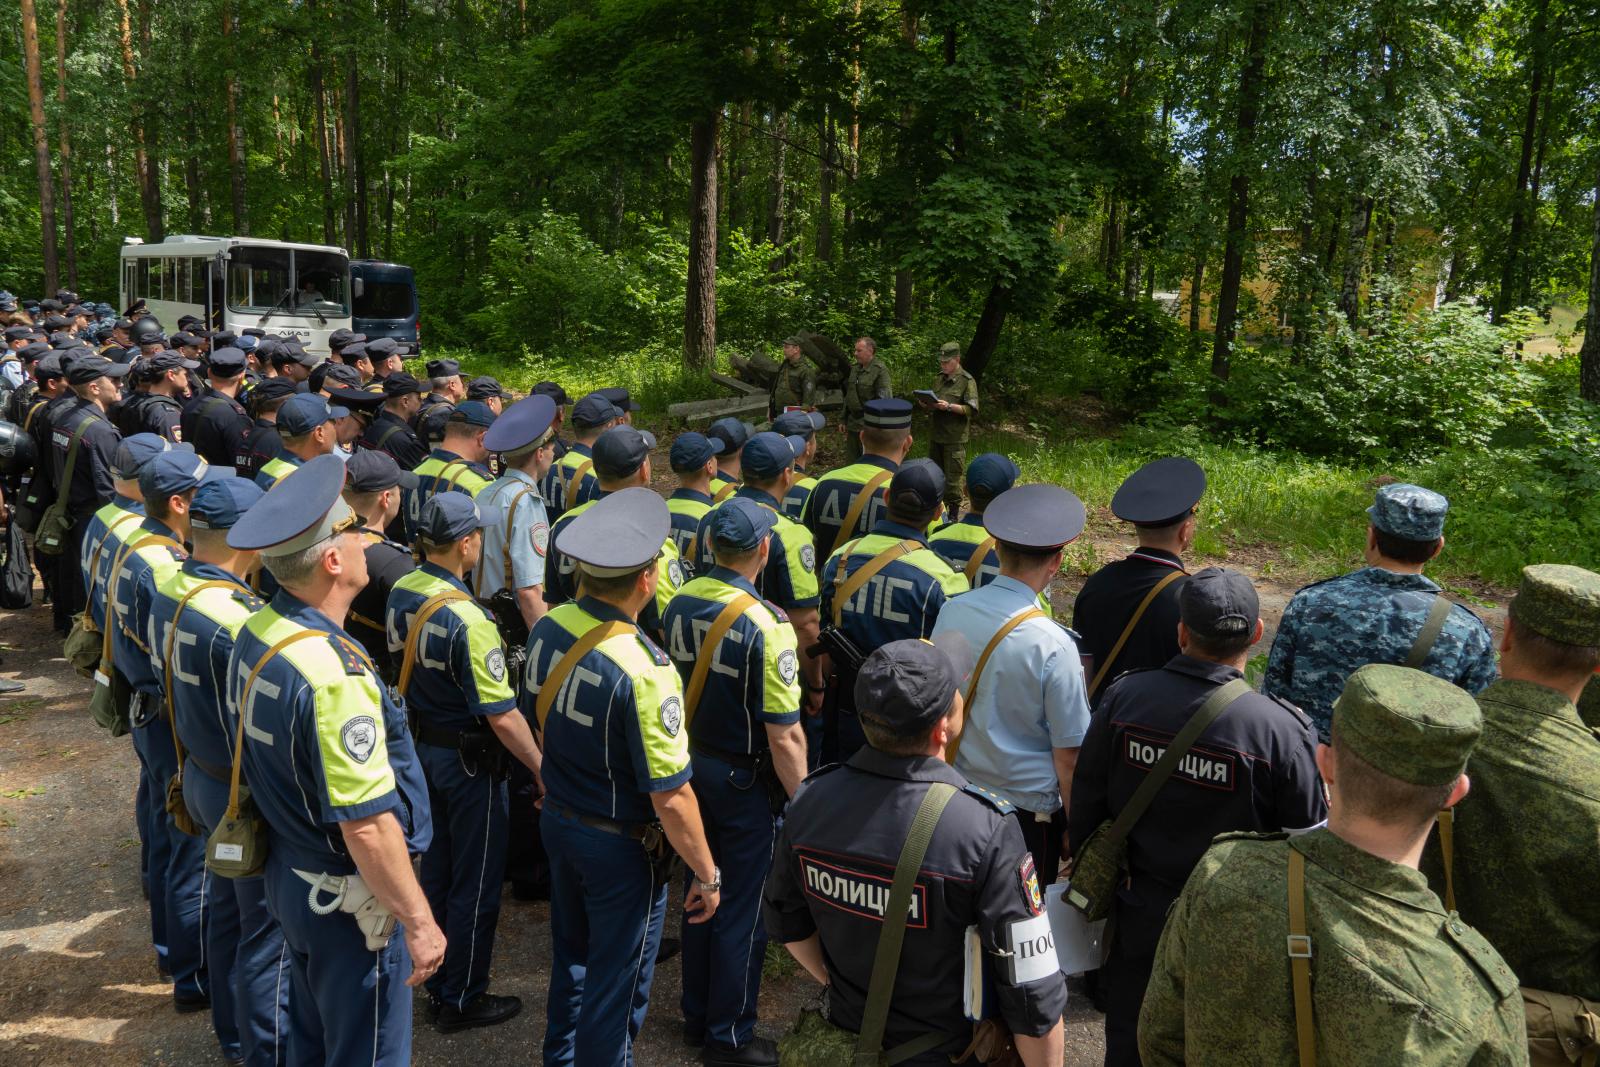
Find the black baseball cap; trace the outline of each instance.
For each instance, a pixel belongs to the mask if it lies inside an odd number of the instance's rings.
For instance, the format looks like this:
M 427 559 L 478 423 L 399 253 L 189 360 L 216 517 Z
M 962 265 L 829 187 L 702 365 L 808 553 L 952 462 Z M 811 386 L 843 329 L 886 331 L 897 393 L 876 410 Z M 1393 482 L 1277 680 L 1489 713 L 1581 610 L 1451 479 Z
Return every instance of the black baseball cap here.
M 611 428 L 600 435 L 593 447 L 593 460 L 595 472 L 598 476 L 609 480 L 627 477 L 638 471 L 657 442 L 651 433 L 626 425 Z
M 855 704 L 858 714 L 900 734 L 929 729 L 950 710 L 960 680 L 955 664 L 943 649 L 923 639 L 901 639 L 881 646 L 867 657 L 858 674 L 854 691 Z
M 1208 567 L 1190 576 L 1184 583 L 1179 593 L 1180 619 L 1189 630 L 1204 639 L 1234 639 L 1251 633 L 1259 615 L 1259 597 L 1250 579 L 1238 571 L 1219 567 Z
M 888 500 L 890 506 L 898 510 L 920 512 L 930 510 L 938 506 L 943 498 L 947 483 L 942 469 L 930 459 L 918 459 L 907 462 L 895 473 L 890 482 Z
M 415 489 L 420 479 L 416 474 L 402 469 L 394 459 L 385 452 L 362 448 L 351 455 L 346 464 L 348 488 L 358 492 L 377 492 L 397 486 L 404 489 Z

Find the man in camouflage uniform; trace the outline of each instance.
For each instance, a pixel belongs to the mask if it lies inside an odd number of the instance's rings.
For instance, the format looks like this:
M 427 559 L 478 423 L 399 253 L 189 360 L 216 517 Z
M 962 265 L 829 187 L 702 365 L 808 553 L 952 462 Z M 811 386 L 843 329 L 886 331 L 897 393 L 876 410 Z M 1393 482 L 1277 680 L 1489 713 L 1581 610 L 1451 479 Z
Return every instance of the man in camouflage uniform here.
M 1396 483 L 1380 488 L 1368 513 L 1370 520 L 1365 549 L 1368 567 L 1301 589 L 1286 608 L 1268 660 L 1262 690 L 1302 708 L 1313 720 L 1323 741 L 1327 739 L 1333 704 L 1351 671 L 1367 662 L 1415 666 L 1476 694 L 1495 679 L 1496 673 L 1492 636 L 1478 617 L 1462 605 L 1453 605 L 1430 644 L 1426 630 L 1440 587 L 1422 575 L 1424 565 L 1441 552 L 1448 501 L 1440 494 L 1415 485 Z
M 1600 575 L 1572 566 L 1542 565 L 1525 567 L 1501 645 L 1501 678 L 1479 694 L 1485 732 L 1471 759 L 1472 794 L 1456 809 L 1452 827 L 1453 869 L 1442 879 L 1438 850 L 1430 848 L 1426 867 L 1437 890 L 1454 890 L 1454 907 L 1481 931 L 1512 966 L 1524 988 L 1531 1059 L 1534 1064 L 1590 1063 L 1600 1052 L 1600 1038 L 1578 1021 L 1600 1015 L 1600 850 L 1600 740 L 1580 719 L 1575 703 L 1600 663 Z
M 815 372 L 805 360 L 798 334 L 785 339 L 783 346 L 784 359 L 777 373 L 769 398 L 769 417 L 775 417 L 790 407 L 809 409 L 815 406 L 816 379 Z
M 931 411 L 931 439 L 929 457 L 945 472 L 946 488 L 944 501 L 950 521 L 959 517 L 962 497 L 960 487 L 966 464 L 965 446 L 970 437 L 970 419 L 978 412 L 979 401 L 976 380 L 960 366 L 960 345 L 955 342 L 942 344 L 938 360 L 939 371 L 932 389 L 938 399 L 930 401 L 923 397 L 922 405 Z
M 1318 746 L 1317 763 L 1331 795 L 1327 827 L 1299 834 L 1220 834 L 1190 878 L 1167 920 L 1139 1020 L 1139 1049 L 1144 1067 L 1270 1065 L 1318 1062 L 1326 1064 L 1519 1065 L 1529 1062 L 1517 978 L 1487 940 L 1444 907 L 1416 866 L 1437 813 L 1467 795 L 1466 763 L 1483 725 L 1475 701 L 1454 686 L 1411 668 L 1376 663 L 1353 672 L 1334 710 L 1331 747 Z M 1309 1017 L 1308 1048 L 1298 1048 L 1297 1031 Z
M 870 400 L 891 398 L 893 394 L 889 371 L 876 357 L 876 342 L 871 336 L 857 338 L 854 347 L 855 362 L 848 374 L 843 392 L 844 416 L 841 428 L 846 441 L 847 462 L 853 463 L 861 458 L 862 450 L 859 433 L 864 427 L 865 403 Z

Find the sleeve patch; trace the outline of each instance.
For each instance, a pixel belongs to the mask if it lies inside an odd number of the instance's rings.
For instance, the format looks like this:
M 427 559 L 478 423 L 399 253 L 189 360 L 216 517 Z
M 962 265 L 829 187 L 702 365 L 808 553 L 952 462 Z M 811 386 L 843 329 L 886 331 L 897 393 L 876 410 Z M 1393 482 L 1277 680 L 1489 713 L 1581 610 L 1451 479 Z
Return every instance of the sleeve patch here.
M 370 759 L 377 745 L 377 724 L 371 716 L 361 715 L 348 720 L 341 729 L 341 744 L 347 754 L 359 763 L 364 764 Z
M 545 522 L 537 522 L 530 528 L 530 537 L 533 549 L 540 557 L 544 557 L 548 552 L 549 531 Z
M 815 550 L 812 545 L 802 545 L 799 550 L 798 554 L 801 565 L 806 572 L 813 573 L 816 567 L 816 559 Z
M 1024 900 L 1032 915 L 1039 916 L 1044 912 L 1044 905 L 1033 857 L 1030 853 L 1025 854 L 1019 866 L 1019 879 Z
M 796 653 L 791 649 L 784 649 L 780 654 L 777 661 L 777 668 L 780 676 L 785 685 L 792 685 L 797 675 L 798 667 Z
M 485 667 L 491 677 L 497 682 L 503 682 L 506 677 L 506 668 L 505 657 L 502 649 L 498 647 L 489 650 L 485 658 Z
M 669 695 L 661 704 L 659 709 L 662 726 L 669 737 L 676 738 L 682 726 L 683 712 L 681 700 L 677 695 Z

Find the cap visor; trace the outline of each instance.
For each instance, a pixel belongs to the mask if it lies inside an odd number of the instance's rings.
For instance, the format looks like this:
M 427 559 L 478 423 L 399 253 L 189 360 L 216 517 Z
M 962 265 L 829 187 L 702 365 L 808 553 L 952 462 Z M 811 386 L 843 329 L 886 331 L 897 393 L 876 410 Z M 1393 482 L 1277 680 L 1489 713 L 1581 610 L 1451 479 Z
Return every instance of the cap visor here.
M 420 477 L 412 471 L 400 470 L 397 477 L 395 484 L 402 489 L 411 490 L 416 488 L 420 483 Z

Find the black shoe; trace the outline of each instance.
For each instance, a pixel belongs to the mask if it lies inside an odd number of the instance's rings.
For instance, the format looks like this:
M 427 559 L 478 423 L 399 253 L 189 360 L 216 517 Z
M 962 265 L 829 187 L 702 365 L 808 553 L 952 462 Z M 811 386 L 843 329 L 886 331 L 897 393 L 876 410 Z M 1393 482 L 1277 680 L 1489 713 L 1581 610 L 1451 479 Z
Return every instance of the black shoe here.
M 494 995 L 485 993 L 474 998 L 464 1010 L 447 1003 L 441 1006 L 435 1027 L 442 1033 L 451 1033 L 471 1028 L 498 1025 L 516 1016 L 523 1006 L 519 997 Z
M 431 1024 L 437 1022 L 442 1006 L 442 1002 L 436 993 L 429 991 L 424 995 L 423 1012 L 425 1020 Z
M 679 955 L 682 947 L 681 939 L 670 937 L 663 937 L 659 945 L 656 960 L 657 964 L 665 962 Z
M 682 1041 L 685 1046 L 691 1048 L 702 1048 L 705 1044 L 705 1037 L 703 1028 L 684 1022 L 682 1030 Z
M 550 888 L 548 882 L 533 882 L 513 881 L 511 889 L 512 899 L 519 902 L 550 901 Z
M 0 679 L 0 695 L 9 695 L 19 693 L 24 691 L 26 687 L 24 683 L 20 681 L 5 679 Z
M 208 1010 L 211 1005 L 211 998 L 203 992 L 186 996 L 182 996 L 174 993 L 174 1008 L 178 1014 L 188 1014 Z
M 756 1036 L 736 1049 L 708 1043 L 702 1053 L 702 1063 L 715 1067 L 777 1067 L 779 1061 L 777 1045 L 772 1039 Z

